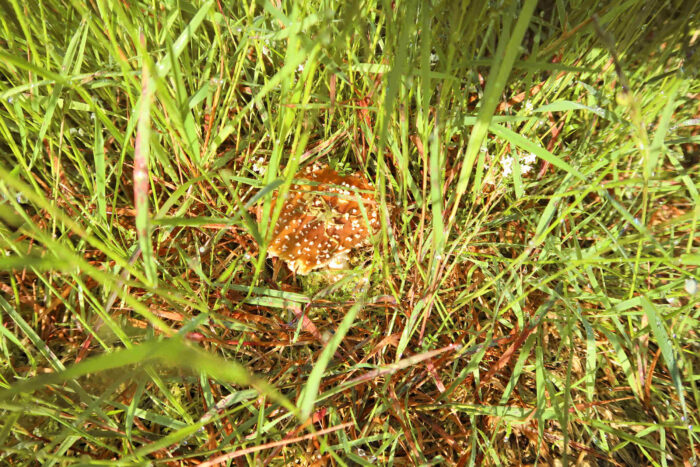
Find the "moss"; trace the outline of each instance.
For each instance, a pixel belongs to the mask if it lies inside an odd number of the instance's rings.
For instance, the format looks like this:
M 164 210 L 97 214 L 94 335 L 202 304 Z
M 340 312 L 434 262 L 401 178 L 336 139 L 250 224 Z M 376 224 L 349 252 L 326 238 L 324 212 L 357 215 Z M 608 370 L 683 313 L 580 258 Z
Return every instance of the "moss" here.
M 299 276 L 304 292 L 310 296 L 332 300 L 344 300 L 357 295 L 368 281 L 367 276 L 361 269 L 344 269 L 340 270 L 328 269 L 323 269 L 312 272 L 306 276 Z

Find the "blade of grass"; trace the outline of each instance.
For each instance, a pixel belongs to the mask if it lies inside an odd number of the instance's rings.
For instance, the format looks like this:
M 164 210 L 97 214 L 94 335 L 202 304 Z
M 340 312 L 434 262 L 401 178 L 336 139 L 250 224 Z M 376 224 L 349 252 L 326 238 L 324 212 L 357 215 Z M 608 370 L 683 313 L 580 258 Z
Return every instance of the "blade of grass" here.
M 324 348 L 309 375 L 303 390 L 298 399 L 297 405 L 298 405 L 301 420 L 304 421 L 311 415 L 318 396 L 318 392 L 327 366 L 341 342 L 352 326 L 356 316 L 365 304 L 361 301 L 351 307 Z
M 133 176 L 135 212 L 136 210 L 135 225 L 147 279 L 149 284 L 157 285 L 156 269 L 151 242 L 151 228 L 149 216 L 149 164 L 151 129 L 151 107 L 154 85 L 150 75 L 145 54 L 146 46 L 143 32 L 140 37 L 141 47 L 144 52 L 142 56 L 143 63 L 142 72 L 141 95 L 138 106 L 138 120 L 134 154 L 134 165 Z
M 642 307 L 647 317 L 650 330 L 655 338 L 668 369 L 670 375 L 683 412 L 686 419 L 688 415 L 682 379 L 678 363 L 672 347 L 672 342 L 665 328 L 663 320 L 655 306 L 648 298 L 643 296 L 641 300 Z
M 476 123 L 472 129 L 457 182 L 456 191 L 448 224 L 450 230 L 454 222 L 461 198 L 466 191 L 473 168 L 474 162 L 485 139 L 501 93 L 506 86 L 506 82 L 515 61 L 520 52 L 520 45 L 526 32 L 536 4 L 536 0 L 525 0 L 517 21 L 509 40 L 500 42 L 494 65 L 490 71 Z M 481 187 L 473 186 L 471 191 L 475 194 Z

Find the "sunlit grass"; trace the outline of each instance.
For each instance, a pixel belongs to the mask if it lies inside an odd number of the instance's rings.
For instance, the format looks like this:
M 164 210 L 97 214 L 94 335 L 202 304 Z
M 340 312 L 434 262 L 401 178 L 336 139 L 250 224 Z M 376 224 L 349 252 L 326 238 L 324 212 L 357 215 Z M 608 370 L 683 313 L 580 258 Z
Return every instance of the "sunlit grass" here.
M 698 108 L 697 5 L 638 2 L 618 4 L 520 1 L 490 2 L 346 1 L 196 3 L 52 2 L 26 6 L 11 0 L 0 24 L 0 352 L 0 460 L 8 465 L 94 463 L 218 463 L 242 458 L 246 464 L 430 465 L 509 464 L 694 465 L 698 456 L 698 205 Z M 317 160 L 345 173 L 361 171 L 372 181 L 383 227 L 368 248 L 357 251 L 345 274 L 331 280 L 321 272 L 297 277 L 265 253 L 282 205 L 271 200 L 288 192 L 298 171 Z

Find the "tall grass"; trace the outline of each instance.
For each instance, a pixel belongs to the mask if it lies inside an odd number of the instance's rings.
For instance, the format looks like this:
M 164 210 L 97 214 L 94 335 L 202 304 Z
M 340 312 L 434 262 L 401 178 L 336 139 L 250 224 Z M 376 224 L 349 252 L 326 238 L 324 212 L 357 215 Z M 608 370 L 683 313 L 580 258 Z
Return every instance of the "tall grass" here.
M 27 4 L 6 0 L 0 22 L 0 219 L 0 460 L 9 465 L 169 463 L 469 465 L 482 464 L 696 465 L 698 460 L 698 245 L 699 4 L 681 1 L 578 2 L 521 0 L 489 2 L 354 0 L 202 2 L 45 1 Z M 271 200 L 288 192 L 298 170 L 317 160 L 345 173 L 361 171 L 374 183 L 383 229 L 335 283 L 322 274 L 295 276 L 265 254 L 282 205 Z

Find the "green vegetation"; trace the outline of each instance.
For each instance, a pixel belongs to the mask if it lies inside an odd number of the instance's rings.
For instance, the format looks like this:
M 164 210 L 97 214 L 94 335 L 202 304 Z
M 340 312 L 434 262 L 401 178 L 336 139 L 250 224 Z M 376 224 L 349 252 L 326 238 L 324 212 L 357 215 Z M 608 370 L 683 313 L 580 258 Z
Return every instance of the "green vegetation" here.
M 0 464 L 9 465 L 240 463 L 258 465 L 468 465 L 472 464 L 697 465 L 700 455 L 699 269 L 700 3 L 694 1 L 440 0 L 268 0 L 231 2 L 3 0 L 0 21 L 0 438 Z M 373 182 L 383 224 L 371 247 L 356 252 L 348 272 L 329 281 L 321 272 L 296 277 L 265 253 L 281 204 L 271 200 L 288 192 L 297 172 L 316 160 L 348 173 L 361 171 Z

